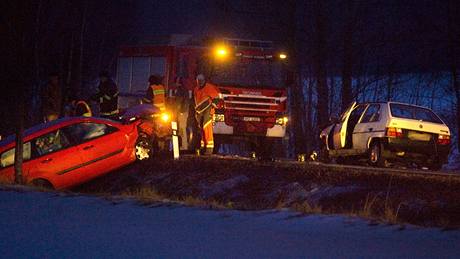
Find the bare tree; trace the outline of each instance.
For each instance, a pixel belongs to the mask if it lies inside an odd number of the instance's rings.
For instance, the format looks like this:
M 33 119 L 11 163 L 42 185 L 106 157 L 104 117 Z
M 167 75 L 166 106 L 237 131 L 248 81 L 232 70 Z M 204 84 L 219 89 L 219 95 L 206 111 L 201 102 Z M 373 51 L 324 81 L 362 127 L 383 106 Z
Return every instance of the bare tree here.
M 449 64 L 450 68 L 451 78 L 451 83 L 453 90 L 455 94 L 456 102 L 456 109 L 457 131 L 457 139 L 460 137 L 460 85 L 458 71 L 458 44 L 460 44 L 460 40 L 459 36 L 460 30 L 458 24 L 460 21 L 458 18 L 458 13 L 460 10 L 460 5 L 457 1 L 453 0 L 449 0 L 448 5 L 447 23 L 448 43 Z M 457 146 L 460 151 L 460 141 L 457 141 Z
M 313 62 L 314 76 L 316 81 L 317 93 L 318 96 L 317 101 L 317 114 L 316 112 L 317 120 L 317 126 L 322 127 L 328 123 L 329 119 L 328 107 L 329 103 L 329 97 L 327 81 L 326 65 L 327 53 L 326 28 L 327 18 L 323 1 L 317 0 L 313 2 L 314 18 L 314 41 L 313 48 L 315 52 L 313 55 Z
M 345 17 L 343 33 L 343 49 L 342 72 L 342 80 L 341 103 L 341 108 L 343 109 L 349 105 L 352 101 L 352 95 L 353 97 L 352 88 L 352 71 L 354 64 L 354 50 L 353 46 L 354 38 L 354 34 L 356 26 L 357 16 L 356 8 L 356 4 L 355 0 L 345 0 L 344 6 L 345 4 L 344 13 Z

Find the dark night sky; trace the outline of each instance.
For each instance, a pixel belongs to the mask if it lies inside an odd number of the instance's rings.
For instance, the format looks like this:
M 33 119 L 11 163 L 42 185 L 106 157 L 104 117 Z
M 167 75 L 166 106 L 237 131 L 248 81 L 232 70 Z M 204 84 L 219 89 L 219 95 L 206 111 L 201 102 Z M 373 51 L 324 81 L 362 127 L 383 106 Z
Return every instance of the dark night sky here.
M 396 64 L 395 70 L 407 71 L 437 69 L 443 69 L 445 61 L 440 58 L 445 50 L 446 5 L 445 1 L 412 0 L 408 1 L 388 0 L 371 0 L 363 2 L 356 1 L 362 5 L 358 13 L 359 19 L 357 32 L 355 33 L 357 56 L 370 55 L 370 59 L 375 59 L 376 52 L 380 53 L 379 59 L 383 58 Z M 283 44 L 286 29 L 287 5 L 290 1 L 265 1 L 257 0 L 251 1 L 235 0 L 231 1 L 199 0 L 145 1 L 137 0 L 135 25 L 133 29 L 133 42 L 147 43 L 156 36 L 174 33 L 189 34 L 207 36 L 225 36 L 229 37 L 273 40 Z M 340 61 L 341 50 L 341 40 L 344 21 L 344 12 L 346 1 L 324 1 L 327 32 L 328 56 L 332 65 Z M 305 50 L 310 48 L 314 14 L 312 8 L 313 1 L 298 1 L 297 13 L 299 24 L 299 30 L 305 33 L 299 38 L 303 38 L 302 44 Z M 359 44 L 370 44 L 364 48 Z
M 273 21 L 277 21 L 272 16 L 275 6 L 268 1 L 245 1 L 239 0 L 227 1 L 197 0 L 174 0 L 172 1 L 138 1 L 135 33 L 136 37 L 140 41 L 144 41 L 153 35 L 164 35 L 174 33 L 184 34 L 221 36 L 243 38 L 267 38 L 274 39 L 277 30 L 283 29 L 278 26 L 274 26 Z

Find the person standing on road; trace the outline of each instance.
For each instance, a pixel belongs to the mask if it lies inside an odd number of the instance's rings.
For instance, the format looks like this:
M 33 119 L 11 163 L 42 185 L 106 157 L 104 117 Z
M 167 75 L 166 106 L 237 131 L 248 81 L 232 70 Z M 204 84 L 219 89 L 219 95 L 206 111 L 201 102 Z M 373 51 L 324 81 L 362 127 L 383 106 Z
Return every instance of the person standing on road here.
M 91 99 L 99 103 L 99 108 L 100 106 L 99 112 L 101 117 L 109 118 L 113 118 L 119 113 L 118 106 L 118 88 L 114 81 L 110 77 L 109 73 L 106 71 L 100 72 L 100 77 L 99 92 L 92 97 Z
M 214 108 L 216 107 L 219 100 L 219 92 L 218 88 L 214 85 L 210 83 L 206 82 L 206 78 L 203 74 L 199 74 L 196 78 L 197 85 L 194 89 L 195 115 L 198 125 L 201 130 L 201 149 L 202 153 L 207 154 L 212 154 L 214 147 L 213 128 L 212 121 L 212 117 L 214 112 Z
M 62 99 L 61 90 L 59 79 L 59 75 L 56 73 L 50 73 L 47 85 L 42 90 L 41 94 L 42 108 L 43 117 L 45 122 L 56 120 L 60 116 Z
M 187 122 L 189 114 L 190 99 L 188 90 L 184 86 L 182 78 L 178 77 L 175 84 L 176 88 L 174 95 L 174 105 L 175 118 L 177 119 L 178 127 L 178 134 L 182 140 L 181 143 L 181 148 L 188 151 L 189 145 L 187 135 Z
M 165 92 L 166 94 L 165 88 L 162 84 L 162 77 L 157 75 L 151 75 L 149 78 L 148 83 L 149 81 L 149 87 L 147 88 L 145 101 L 152 104 L 153 106 L 157 108 L 163 113 L 166 109 L 166 101 Z

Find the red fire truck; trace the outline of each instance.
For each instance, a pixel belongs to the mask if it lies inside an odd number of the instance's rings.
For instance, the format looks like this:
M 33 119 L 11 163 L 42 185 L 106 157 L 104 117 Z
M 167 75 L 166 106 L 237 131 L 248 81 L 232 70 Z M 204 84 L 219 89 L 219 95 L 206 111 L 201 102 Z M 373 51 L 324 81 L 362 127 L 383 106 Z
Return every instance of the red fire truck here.
M 198 40 L 188 35 L 173 35 L 164 40 L 160 40 L 153 44 L 121 47 L 118 60 L 117 75 L 117 81 L 120 91 L 119 106 L 123 108 L 138 103 L 147 88 L 147 80 L 150 74 L 164 75 L 164 83 L 168 93 L 168 103 L 172 110 L 176 109 L 177 116 L 182 149 L 195 150 L 197 141 L 197 131 L 194 116 L 193 105 L 188 105 L 185 110 L 177 111 L 177 100 L 185 98 L 190 104 L 193 102 L 192 91 L 196 85 L 195 76 L 200 73 L 205 75 L 208 81 L 216 85 L 220 91 L 220 97 L 223 101 L 216 111 L 213 117 L 213 127 L 216 147 L 224 143 L 236 143 L 244 141 L 261 153 L 275 149 L 274 143 L 277 149 L 284 149 L 279 145 L 286 134 L 287 114 L 287 97 L 283 73 L 286 54 L 275 50 L 272 42 L 236 39 Z M 178 92 L 183 93 L 179 97 Z

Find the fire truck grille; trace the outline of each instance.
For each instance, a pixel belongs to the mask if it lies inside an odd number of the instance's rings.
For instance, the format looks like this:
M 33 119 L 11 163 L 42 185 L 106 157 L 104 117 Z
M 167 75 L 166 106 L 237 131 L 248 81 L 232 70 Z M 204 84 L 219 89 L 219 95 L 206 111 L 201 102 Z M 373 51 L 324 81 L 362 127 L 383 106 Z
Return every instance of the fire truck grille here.
M 228 97 L 225 99 L 229 101 L 242 102 L 259 103 L 261 103 L 274 104 L 276 100 L 271 98 L 259 98 L 241 97 Z
M 258 97 L 252 97 L 232 96 L 228 96 L 224 95 L 224 100 L 226 109 L 233 110 L 241 110 L 245 111 L 272 112 L 277 111 L 278 104 L 276 98 Z

